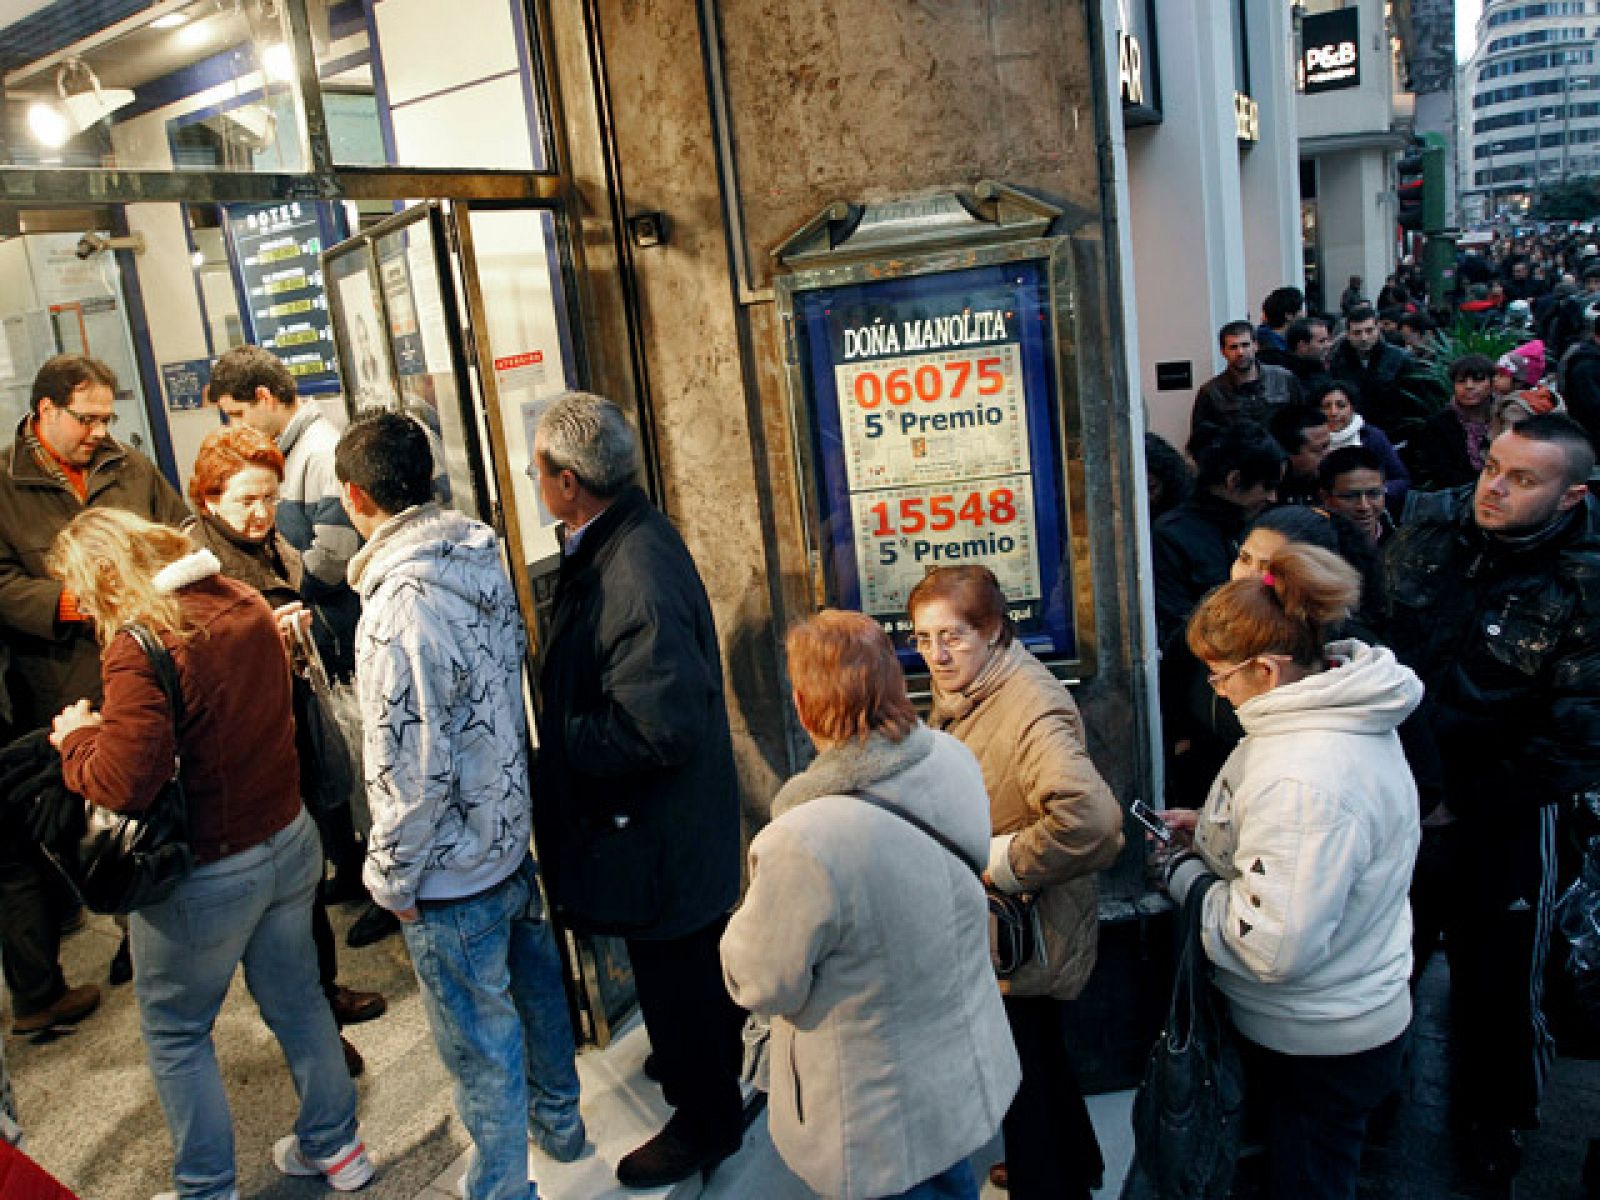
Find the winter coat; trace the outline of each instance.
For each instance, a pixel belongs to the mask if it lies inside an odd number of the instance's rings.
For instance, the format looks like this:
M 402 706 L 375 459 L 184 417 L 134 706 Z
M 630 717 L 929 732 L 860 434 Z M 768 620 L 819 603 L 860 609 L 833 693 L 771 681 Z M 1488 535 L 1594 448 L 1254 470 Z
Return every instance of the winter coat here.
M 1095 873 L 1114 863 L 1123 846 L 1123 812 L 1086 751 L 1083 724 L 1070 692 L 1030 653 L 1015 641 L 996 651 L 995 659 L 963 693 L 947 694 L 934 685 L 930 725 L 956 737 L 978 758 L 988 795 L 993 836 L 988 856 L 990 878 L 998 889 L 1011 894 L 1037 893 L 1046 954 L 1002 983 L 1002 991 L 1014 996 L 1048 995 L 1070 1000 L 1080 993 L 1095 963 L 1098 929 L 1098 890 Z
M 135 813 L 145 811 L 171 776 L 175 752 L 181 755 L 184 787 L 190 815 L 190 839 L 197 863 L 211 862 L 247 850 L 288 826 L 301 811 L 287 656 L 270 610 L 257 590 L 220 575 L 216 558 L 199 550 L 164 568 L 155 578 L 156 588 L 175 595 L 196 632 L 185 640 L 162 636 L 176 668 L 185 710 L 184 725 L 175 741 L 171 711 L 146 654 L 130 633 L 120 632 L 106 646 L 102 668 L 104 681 L 103 725 L 78 728 L 60 743 L 66 786 L 100 807 Z
M 357 631 L 356 691 L 363 724 L 363 771 L 372 824 L 363 878 L 375 902 L 396 912 L 419 900 L 475 897 L 512 874 L 528 852 L 531 829 L 526 716 L 521 688 L 526 636 L 493 530 L 477 521 L 429 502 L 388 518 L 350 563 L 349 576 L 364 605 Z
M 1249 521 L 1241 509 L 1225 500 L 1201 490 L 1175 509 L 1161 516 L 1153 525 L 1152 546 L 1158 643 L 1163 652 L 1179 641 L 1191 613 L 1208 590 L 1227 580 Z
M 1593 444 L 1600 448 L 1600 344 L 1592 338 L 1584 338 L 1562 359 L 1558 389 L 1567 406 L 1569 414 L 1583 426 Z
M 1436 494 L 1413 493 L 1406 519 L 1388 545 L 1386 557 L 1390 604 L 1389 639 L 1402 661 L 1415 669 L 1427 687 L 1425 713 L 1443 764 L 1446 800 L 1457 821 L 1454 830 L 1477 880 L 1473 898 L 1490 908 L 1529 898 L 1541 886 L 1540 809 L 1594 786 L 1600 775 L 1600 506 L 1588 498 L 1535 535 L 1514 541 L 1490 537 L 1475 525 L 1471 486 Z
M 355 627 L 360 615 L 360 604 L 347 581 L 348 565 L 361 543 L 343 508 L 333 465 L 339 433 L 313 400 L 304 400 L 276 442 L 286 459 L 276 516 L 277 531 L 301 555 L 304 573 L 299 586 L 304 600 L 322 617 L 313 628 L 326 666 L 334 676 L 347 676 L 354 664 Z
M 1433 415 L 1413 437 L 1406 451 L 1414 486 L 1420 490 L 1435 491 L 1450 489 L 1474 482 L 1478 477 L 1480 468 L 1474 467 L 1468 454 L 1466 428 L 1453 405 Z
M 827 750 L 782 789 L 773 806 L 777 817 L 750 844 L 750 889 L 721 941 L 725 981 L 736 1004 L 772 1018 L 770 1124 L 774 1142 L 786 1163 L 818 1194 L 848 1198 L 897 1195 L 970 1155 L 995 1134 L 1018 1086 L 1021 1073 L 989 958 L 988 919 L 983 889 L 971 867 L 912 823 L 855 798 L 863 788 L 928 822 L 979 862 L 986 855 L 990 829 L 982 775 L 972 755 L 953 738 L 918 726 L 898 744 L 877 735 Z
M 676 938 L 702 929 L 734 907 L 739 888 L 740 808 L 717 635 L 701 578 L 680 536 L 637 487 L 631 487 L 586 526 L 576 550 L 562 558 L 541 673 L 536 824 L 550 894 L 557 913 L 576 927 L 649 939 Z
M 1246 737 L 1229 757 L 1202 810 L 1193 842 L 1201 860 L 1228 883 L 1206 895 L 1202 939 L 1218 988 L 1229 998 L 1234 1025 L 1245 1037 L 1272 1050 L 1291 1055 L 1349 1055 L 1384 1045 L 1401 1035 L 1410 1024 L 1411 921 L 1408 892 L 1421 832 L 1417 796 L 1395 729 L 1421 700 L 1422 684 L 1386 650 L 1351 640 L 1328 645 L 1329 669 L 1254 697 L 1238 708 Z M 1197 859 L 1175 870 L 1170 887 L 1179 903 L 1202 869 Z
M 85 508 L 118 508 L 157 522 L 178 526 L 190 514 L 182 499 L 150 461 L 132 449 L 107 438 L 87 469 L 87 501 L 82 501 L 56 470 L 40 462 L 26 416 L 19 424 L 15 443 L 0 453 L 0 633 L 11 646 L 14 726 L 18 732 L 46 725 L 64 707 L 81 698 L 100 699 L 100 649 L 92 626 L 85 622 L 60 623 L 56 618 L 63 585 L 48 574 L 45 563 L 57 534 Z
M 274 609 L 300 599 L 301 563 L 299 553 L 276 531 L 262 542 L 252 543 L 239 537 L 216 517 L 206 514 L 185 522 L 183 530 L 197 547 L 207 549 L 217 557 L 223 574 L 255 588 Z
M 1442 388 L 1409 352 L 1381 341 L 1364 366 L 1353 346 L 1342 340 L 1329 356 L 1329 372 L 1334 378 L 1355 384 L 1360 393 L 1359 410 L 1367 420 L 1381 429 L 1396 446 L 1401 446 L 1417 431 L 1433 412 L 1449 400 Z
M 1205 382 L 1197 393 L 1191 419 L 1191 437 L 1202 425 L 1227 426 L 1250 422 L 1264 424 L 1276 409 L 1301 401 L 1300 385 L 1294 373 L 1282 367 L 1260 364 L 1258 379 L 1237 383 L 1226 371 Z

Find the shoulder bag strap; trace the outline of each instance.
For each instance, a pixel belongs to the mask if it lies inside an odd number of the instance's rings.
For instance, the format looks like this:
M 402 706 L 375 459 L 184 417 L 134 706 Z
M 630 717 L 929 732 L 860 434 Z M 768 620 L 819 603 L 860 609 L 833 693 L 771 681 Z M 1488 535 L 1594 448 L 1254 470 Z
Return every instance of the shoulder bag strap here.
M 975 862 L 948 836 L 923 819 L 908 811 L 869 791 L 862 790 L 855 793 L 856 798 L 897 817 L 916 828 L 932 839 L 957 858 L 982 881 L 985 865 Z
M 168 790 L 171 801 L 183 808 L 179 814 L 187 841 L 188 819 L 187 798 L 180 784 L 181 760 L 180 740 L 185 711 L 180 684 L 175 664 L 169 652 L 154 632 L 147 627 L 136 622 L 123 627 L 140 646 L 150 663 L 160 687 L 166 697 L 173 716 L 174 740 L 174 756 L 172 780 L 179 785 Z

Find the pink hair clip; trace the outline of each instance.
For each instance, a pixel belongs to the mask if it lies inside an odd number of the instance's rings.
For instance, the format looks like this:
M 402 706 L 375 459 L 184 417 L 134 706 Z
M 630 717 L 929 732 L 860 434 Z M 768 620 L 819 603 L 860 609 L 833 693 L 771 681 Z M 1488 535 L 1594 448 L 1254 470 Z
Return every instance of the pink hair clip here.
M 1269 571 L 1262 573 L 1261 580 L 1264 585 L 1270 588 L 1274 586 L 1276 582 L 1274 575 Z

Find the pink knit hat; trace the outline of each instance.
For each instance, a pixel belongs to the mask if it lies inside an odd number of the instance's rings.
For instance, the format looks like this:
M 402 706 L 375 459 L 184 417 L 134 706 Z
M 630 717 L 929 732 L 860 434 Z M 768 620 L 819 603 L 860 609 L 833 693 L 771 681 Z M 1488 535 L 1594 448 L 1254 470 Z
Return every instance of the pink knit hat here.
M 1511 374 L 1523 386 L 1535 386 L 1544 376 L 1546 364 L 1545 347 L 1542 341 L 1535 339 L 1520 346 L 1515 350 L 1501 357 L 1497 364 L 1498 368 Z

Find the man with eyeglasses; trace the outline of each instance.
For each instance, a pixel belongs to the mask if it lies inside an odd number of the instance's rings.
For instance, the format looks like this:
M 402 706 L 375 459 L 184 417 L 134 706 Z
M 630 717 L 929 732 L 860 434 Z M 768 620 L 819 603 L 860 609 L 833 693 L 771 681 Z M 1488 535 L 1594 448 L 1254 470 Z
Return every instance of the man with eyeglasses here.
M 182 498 L 146 457 L 112 438 L 117 377 L 103 362 L 82 355 L 59 355 L 45 362 L 34 379 L 29 413 L 20 420 L 14 443 L 0 454 L 0 632 L 12 658 L 11 692 L 16 734 L 43 729 L 61 709 L 85 697 L 98 704 L 101 696 L 100 649 L 93 628 L 71 595 L 48 573 L 45 563 L 57 533 L 86 507 L 120 508 L 175 527 L 191 515 Z M 60 921 L 72 911 L 53 891 L 54 874 L 35 848 L 0 841 L 0 962 L 12 997 L 15 1032 L 35 1033 L 83 1019 L 99 1004 L 100 990 L 90 983 L 69 989 L 59 966 Z
M 1376 545 L 1395 529 L 1386 507 L 1387 485 L 1381 456 L 1366 446 L 1352 445 L 1332 451 L 1321 461 L 1318 470 L 1321 503 L 1324 507 L 1349 519 Z

